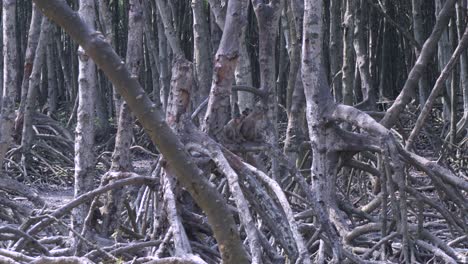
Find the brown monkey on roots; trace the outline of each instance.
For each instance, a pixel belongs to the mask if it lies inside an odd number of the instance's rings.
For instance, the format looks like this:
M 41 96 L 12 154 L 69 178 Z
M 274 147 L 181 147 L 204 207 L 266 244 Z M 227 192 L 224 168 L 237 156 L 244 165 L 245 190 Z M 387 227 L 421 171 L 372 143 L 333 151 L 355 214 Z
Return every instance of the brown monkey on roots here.
M 249 110 L 251 109 L 247 108 L 243 111 L 243 115 L 245 116 L 240 127 L 240 134 L 245 140 L 246 141 L 253 142 L 257 142 L 262 141 L 262 137 L 260 132 L 258 126 L 261 121 L 263 117 L 264 113 L 260 107 L 257 107 L 253 110 Z
M 230 120 L 224 127 L 223 129 L 223 133 L 225 140 L 229 142 L 240 143 L 244 141 L 244 139 L 240 133 L 240 129 L 244 118 L 244 116 L 240 116 L 238 115 Z
M 242 115 L 239 115 L 230 120 L 223 128 L 223 133 L 226 140 L 230 142 L 240 143 L 245 142 L 257 142 L 261 141 L 261 134 L 258 130 L 258 124 L 261 120 L 264 113 L 261 109 L 257 108 L 254 110 L 247 108 L 242 112 Z

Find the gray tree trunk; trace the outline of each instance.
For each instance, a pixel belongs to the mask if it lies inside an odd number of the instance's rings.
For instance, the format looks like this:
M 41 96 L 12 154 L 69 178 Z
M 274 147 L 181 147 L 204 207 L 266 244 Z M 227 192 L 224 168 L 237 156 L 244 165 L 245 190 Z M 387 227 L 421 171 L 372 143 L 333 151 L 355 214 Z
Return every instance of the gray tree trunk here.
M 11 137 L 14 123 L 15 113 L 15 103 L 18 73 L 17 71 L 18 59 L 16 37 L 16 0 L 2 0 L 2 21 L 3 29 L 2 33 L 3 37 L 3 65 L 9 65 L 3 68 L 3 86 L 2 103 L 0 111 L 0 173 L 2 172 L 3 160 L 8 149 L 12 141 Z
M 353 90 L 354 72 L 355 64 L 354 60 L 353 43 L 354 35 L 353 37 L 354 16 L 354 12 L 356 5 L 356 0 L 346 0 L 346 11 L 344 16 L 343 27 L 343 53 L 342 76 L 342 91 L 343 103 L 347 105 L 353 105 Z
M 276 39 L 278 34 L 279 20 L 283 5 L 283 0 L 277 0 L 271 1 L 267 4 L 265 4 L 261 1 L 256 0 L 252 2 L 258 23 L 259 31 L 259 51 L 260 73 L 261 84 L 259 89 L 268 96 L 262 100 L 263 111 L 266 111 L 265 128 L 266 140 L 274 149 L 278 149 L 278 132 L 277 123 L 278 107 L 276 87 L 276 70 L 275 53 Z M 279 181 L 279 175 L 278 166 L 276 158 L 272 156 L 271 163 L 272 163 L 271 168 L 272 178 Z
M 365 36 L 365 18 L 364 20 L 366 10 L 365 7 L 366 0 L 353 0 L 358 3 L 356 3 L 354 23 L 354 40 L 353 42 L 356 55 L 356 59 L 357 65 L 359 72 L 361 84 L 361 88 L 363 96 L 363 100 L 360 104 L 362 108 L 371 110 L 375 109 L 376 105 L 375 91 L 369 70 L 369 59 Z
M 447 27 L 443 32 L 439 40 L 438 44 L 437 55 L 438 59 L 437 60 L 439 72 L 443 70 L 450 58 L 452 53 L 452 47 L 449 36 L 449 30 Z M 449 124 L 451 115 L 450 112 L 450 90 L 452 79 L 448 78 L 445 83 L 446 83 L 445 91 L 443 94 L 443 117 L 446 124 Z M 435 9 L 436 15 L 441 11 L 443 4 L 446 0 L 435 0 Z
M 463 135 L 468 135 L 468 67 L 467 56 L 466 52 L 460 56 L 460 83 L 462 92 L 463 100 L 463 113 L 462 117 L 458 123 L 456 128 L 458 136 Z M 462 1 L 462 5 L 457 4 L 457 13 L 458 35 L 460 40 L 465 29 L 463 26 L 466 19 L 466 15 L 463 11 L 466 7 L 466 1 Z
M 423 24 L 422 9 L 423 0 L 412 0 L 412 6 L 413 28 L 413 34 L 416 41 L 421 45 L 425 40 L 425 36 Z M 422 106 L 428 97 L 429 85 L 426 73 L 423 73 L 419 82 L 419 102 Z M 420 56 L 420 50 L 417 48 L 415 48 L 416 52 L 416 56 Z
M 18 134 L 22 128 L 22 121 L 24 117 L 24 111 L 27 99 L 28 88 L 29 86 L 30 78 L 33 68 L 33 63 L 35 59 L 36 51 L 41 31 L 42 14 L 34 4 L 33 7 L 31 22 L 29 29 L 28 40 L 24 62 L 23 71 L 23 77 L 21 89 L 20 105 L 19 106 L 15 127 Z
M 126 102 L 124 100 L 121 105 L 114 151 L 112 157 L 111 171 L 120 172 L 128 172 L 133 171 L 132 158 L 130 149 L 133 137 L 133 129 L 134 119 Z M 129 14 L 129 29 L 127 47 L 126 62 L 131 74 L 133 78 L 137 80 L 139 75 L 143 56 L 143 12 L 142 5 L 140 0 L 131 0 Z M 105 205 L 105 213 L 103 219 L 103 229 L 105 234 L 109 235 L 118 230 L 121 221 L 119 217 L 114 217 L 122 212 L 123 204 L 123 192 L 120 188 L 107 193 L 107 201 Z
M 337 155 L 332 151 L 330 146 L 331 142 L 327 140 L 329 129 L 324 121 L 324 111 L 333 100 L 327 89 L 327 83 L 325 71 L 322 58 L 322 11 L 323 5 L 322 1 L 315 1 L 309 0 L 305 2 L 304 29 L 302 52 L 302 78 L 306 97 L 307 109 L 306 115 L 308 120 L 309 136 L 312 144 L 313 158 L 311 170 L 311 190 L 316 200 L 314 205 L 316 215 L 320 223 L 329 237 L 332 245 L 333 253 L 333 258 L 332 263 L 340 263 L 342 256 L 340 241 L 335 229 L 331 226 L 329 217 L 334 199 L 334 179 L 329 178 L 336 174 L 336 167 Z M 345 35 L 349 34 L 350 28 L 345 28 Z M 348 0 L 348 6 L 352 0 Z M 344 45 L 349 47 L 350 43 Z
M 167 39 L 165 35 L 163 23 L 160 16 L 157 17 L 158 39 L 159 60 L 160 78 L 160 97 L 162 106 L 162 110 L 167 108 L 167 103 L 170 90 L 170 81 L 171 77 L 169 56 L 168 51 Z
M 198 91 L 193 101 L 195 106 L 199 105 L 208 95 L 211 87 L 212 67 L 211 53 L 209 39 L 209 29 L 208 12 L 205 11 L 203 0 L 192 0 L 193 23 L 194 49 L 194 55 L 195 69 L 197 80 Z
M 343 59 L 343 40 L 341 26 L 341 16 L 342 0 L 330 0 L 330 48 L 329 52 L 330 56 L 330 67 L 331 83 L 334 95 L 335 101 L 340 103 L 342 100 L 342 82 L 340 76 L 341 76 L 340 72 Z
M 29 154 L 33 139 L 33 131 L 32 127 L 33 117 L 35 110 L 37 98 L 37 93 L 39 89 L 41 78 L 42 69 L 44 65 L 47 45 L 51 25 L 50 21 L 46 18 L 42 18 L 41 29 L 39 40 L 37 45 L 31 74 L 30 75 L 23 119 L 22 126 L 22 133 L 21 144 L 23 156 L 22 157 L 22 162 L 25 163 Z
M 78 52 L 79 66 L 78 84 L 79 82 L 78 95 L 79 103 L 77 113 L 77 123 L 75 133 L 75 171 L 74 176 L 75 180 L 74 187 L 74 196 L 76 197 L 93 189 L 94 188 L 95 166 L 95 162 L 93 149 L 94 145 L 95 123 L 95 105 L 97 82 L 96 69 L 93 61 L 80 45 Z M 95 17 L 94 0 L 80 0 L 78 14 L 85 23 L 94 30 Z M 76 230 L 81 230 L 90 207 L 90 204 L 82 204 L 74 209 L 72 213 L 72 227 Z M 76 237 L 75 244 L 80 238 Z M 76 248 L 75 250 L 79 251 L 82 249 Z
M 248 5 L 246 0 L 233 0 L 228 3 L 227 16 L 220 44 L 214 60 L 213 76 L 207 109 L 202 126 L 204 131 L 214 138 L 220 138 L 222 132 L 225 125 L 230 120 L 230 98 L 232 85 L 234 78 L 234 73 L 239 55 L 240 40 L 242 32 L 242 28 L 246 22 L 247 8 Z
M 247 49 L 245 38 L 245 31 L 246 25 L 242 29 L 239 50 L 239 60 L 235 70 L 235 81 L 236 85 L 241 86 L 241 85 L 246 86 L 253 86 L 252 75 L 252 69 L 249 55 Z M 237 100 L 240 112 L 241 112 L 247 108 L 252 109 L 254 105 L 254 95 L 251 93 L 242 91 L 238 91 L 237 94 L 238 95 Z
M 57 106 L 58 94 L 57 79 L 55 73 L 56 73 L 55 69 L 56 65 L 56 58 L 54 50 L 55 43 L 51 40 L 47 44 L 46 60 L 47 70 L 47 89 L 48 87 L 47 94 L 47 113 L 49 116 L 55 113 Z M 54 34 L 55 30 L 51 30 L 49 33 L 50 38 L 52 39 Z

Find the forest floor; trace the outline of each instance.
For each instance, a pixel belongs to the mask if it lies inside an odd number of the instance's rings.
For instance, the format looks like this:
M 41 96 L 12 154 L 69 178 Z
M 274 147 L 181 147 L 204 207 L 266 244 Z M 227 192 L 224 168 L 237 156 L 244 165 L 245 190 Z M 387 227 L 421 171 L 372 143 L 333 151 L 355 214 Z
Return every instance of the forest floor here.
M 61 207 L 73 199 L 74 193 L 73 186 L 60 185 L 52 184 L 42 184 L 35 187 L 39 196 L 45 201 L 47 209 L 54 210 Z M 145 155 L 140 155 L 135 158 L 137 159 L 132 161 L 134 172 L 142 176 L 149 176 L 151 173 L 152 165 L 155 161 L 155 159 L 151 159 Z M 26 198 L 20 197 L 19 196 L 14 199 L 21 200 L 25 200 L 25 206 L 28 203 Z M 102 174 L 98 174 L 96 180 L 96 184 L 99 184 Z M 69 176 L 73 178 L 73 175 Z

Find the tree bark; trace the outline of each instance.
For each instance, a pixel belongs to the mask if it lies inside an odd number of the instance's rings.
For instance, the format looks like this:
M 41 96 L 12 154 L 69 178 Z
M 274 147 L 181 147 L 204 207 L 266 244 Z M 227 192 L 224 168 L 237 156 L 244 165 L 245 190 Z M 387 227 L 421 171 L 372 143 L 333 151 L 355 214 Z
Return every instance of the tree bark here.
M 194 99 L 193 104 L 197 106 L 208 96 L 210 90 L 212 73 L 211 54 L 209 40 L 209 28 L 208 13 L 205 9 L 204 4 L 202 0 L 192 0 L 191 7 L 192 5 L 193 19 L 194 55 L 195 69 L 198 87 L 198 95 Z
M 51 26 L 50 21 L 46 18 L 42 18 L 41 31 L 36 49 L 32 71 L 29 80 L 28 90 L 26 99 L 24 115 L 22 126 L 21 148 L 23 155 L 22 162 L 25 163 L 30 152 L 31 147 L 33 139 L 33 130 L 32 128 L 33 116 L 36 110 L 35 110 L 37 98 L 37 93 L 39 88 L 41 76 L 42 68 L 44 64 L 47 44 L 49 33 Z
M 55 113 L 57 109 L 58 99 L 58 94 L 57 79 L 55 73 L 56 73 L 55 68 L 56 62 L 55 58 L 56 58 L 54 50 L 55 43 L 51 40 L 47 42 L 46 54 L 47 76 L 47 114 L 50 116 Z M 53 28 L 49 34 L 49 38 L 53 38 L 55 30 Z
M 37 9 L 36 5 L 33 5 L 33 9 L 30 28 L 29 27 L 28 40 L 27 47 L 24 61 L 23 72 L 23 78 L 21 88 L 21 92 L 20 103 L 18 111 L 17 118 L 15 122 L 15 130 L 19 133 L 22 126 L 22 121 L 19 120 L 23 120 L 25 105 L 26 105 L 28 89 L 30 78 L 33 68 L 33 64 L 35 57 L 37 47 L 39 40 L 41 29 L 42 13 Z
M 369 58 L 365 38 L 365 22 L 364 18 L 366 10 L 365 7 L 366 0 L 354 0 L 360 4 L 356 5 L 354 23 L 354 40 L 353 42 L 356 55 L 356 59 L 357 65 L 359 71 L 361 83 L 361 88 L 363 96 L 363 101 L 359 104 L 362 108 L 371 110 L 375 109 L 376 100 L 375 95 L 375 91 L 369 70 Z
M 77 197 L 82 194 L 91 191 L 94 187 L 95 168 L 94 151 L 93 153 L 95 128 L 94 112 L 97 82 L 96 69 L 94 63 L 82 45 L 81 45 L 78 51 L 79 67 L 78 83 L 79 81 L 78 95 L 77 124 L 75 132 L 75 171 L 74 176 L 75 180 L 74 189 L 74 196 Z M 80 0 L 78 13 L 81 19 L 94 30 L 95 17 L 94 4 L 94 0 Z M 73 210 L 72 227 L 77 230 L 81 230 L 90 207 L 90 204 L 82 204 Z M 79 239 L 77 236 L 74 243 L 78 243 Z M 78 252 L 82 249 L 75 248 Z
M 343 53 L 342 76 L 342 93 L 343 103 L 347 105 L 353 105 L 353 91 L 354 69 L 354 64 L 353 43 L 354 35 L 353 37 L 354 16 L 354 12 L 357 0 L 346 0 L 346 11 L 344 17 L 343 28 L 344 26 L 343 41 Z
M 342 59 L 343 53 L 342 54 L 343 49 L 341 23 L 341 14 L 342 2 L 346 3 L 345 1 L 339 0 L 330 0 L 330 48 L 329 52 L 330 56 L 330 71 L 331 83 L 335 100 L 337 102 L 342 102 L 342 83 L 339 77 L 342 73 L 340 73 L 343 57 Z
M 416 41 L 421 45 L 425 40 L 425 36 L 423 24 L 422 9 L 423 5 L 421 0 L 412 0 L 412 6 L 413 30 L 413 34 Z M 428 94 L 429 84 L 427 79 L 426 72 L 424 72 L 421 77 L 419 81 L 419 103 L 424 104 L 427 98 Z M 416 56 L 419 57 L 420 53 L 420 48 L 415 48 L 416 52 Z
M 16 36 L 16 24 L 15 20 L 16 16 L 16 0 L 2 0 L 2 21 L 3 29 L 2 33 L 3 37 L 3 65 L 9 65 L 3 69 L 3 86 L 2 103 L 0 111 L 0 172 L 2 174 L 3 160 L 8 149 L 12 141 L 11 137 L 14 123 L 15 113 L 15 109 L 16 89 L 18 81 L 18 75 L 17 70 L 18 60 Z
M 220 138 L 223 128 L 230 118 L 230 98 L 232 85 L 234 78 L 234 72 L 239 56 L 239 41 L 241 37 L 242 28 L 246 21 L 247 10 L 248 4 L 246 0 L 234 0 L 228 2 L 227 16 L 220 45 L 216 54 L 213 71 L 213 75 L 209 99 L 207 109 L 202 127 L 204 131 L 214 138 Z

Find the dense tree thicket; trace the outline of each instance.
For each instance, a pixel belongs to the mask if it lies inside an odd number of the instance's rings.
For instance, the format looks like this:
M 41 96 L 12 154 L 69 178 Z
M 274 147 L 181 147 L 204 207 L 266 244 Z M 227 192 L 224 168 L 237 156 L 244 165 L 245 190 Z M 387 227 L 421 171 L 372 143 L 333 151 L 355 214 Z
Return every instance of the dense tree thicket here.
M 463 263 L 468 260 L 468 56 L 468 0 L 395 1 L 385 0 L 96 0 L 1 0 L 2 51 L 0 97 L 0 263 L 9 263 L 361 263 Z

